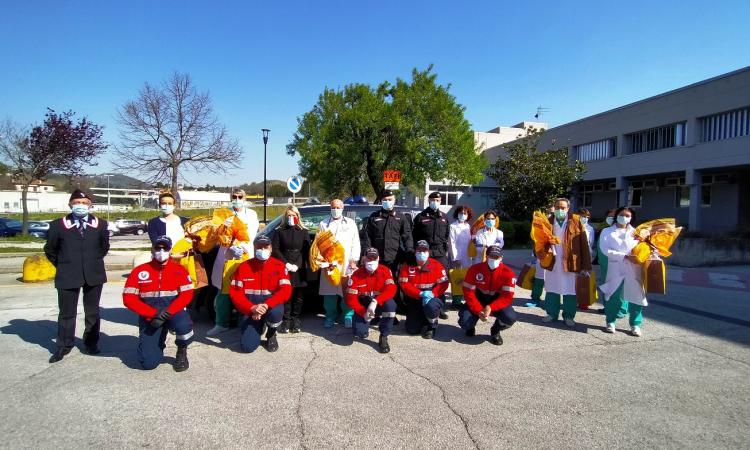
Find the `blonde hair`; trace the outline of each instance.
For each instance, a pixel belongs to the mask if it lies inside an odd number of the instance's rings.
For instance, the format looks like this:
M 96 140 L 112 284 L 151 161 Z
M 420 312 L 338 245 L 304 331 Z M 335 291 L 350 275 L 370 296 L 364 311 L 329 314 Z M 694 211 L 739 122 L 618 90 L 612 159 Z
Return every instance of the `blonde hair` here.
M 308 229 L 304 226 L 304 225 L 301 219 L 301 216 L 299 211 L 298 208 L 293 205 L 289 205 L 286 209 L 284 213 L 285 218 L 288 214 L 287 213 L 291 211 L 297 218 L 297 222 L 296 226 L 304 230 Z M 283 227 L 286 224 L 285 219 L 279 224 L 279 228 Z

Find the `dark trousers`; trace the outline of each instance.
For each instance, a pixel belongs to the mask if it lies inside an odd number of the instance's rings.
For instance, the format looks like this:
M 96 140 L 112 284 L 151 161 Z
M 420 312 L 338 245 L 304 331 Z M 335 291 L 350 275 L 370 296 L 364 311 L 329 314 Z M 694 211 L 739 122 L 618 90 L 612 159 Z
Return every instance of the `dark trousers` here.
M 392 299 L 387 301 L 381 306 L 379 305 L 376 309 L 375 314 L 381 317 L 378 323 L 380 334 L 385 337 L 389 336 L 393 327 L 393 323 L 396 313 L 396 302 Z M 366 337 L 369 333 L 369 323 L 361 316 L 355 313 L 353 319 L 353 327 L 352 327 L 354 335 L 361 338 Z
M 269 310 L 258 320 L 253 320 L 251 316 L 245 316 L 242 320 L 240 325 L 241 335 L 241 339 L 240 343 L 242 351 L 248 353 L 254 352 L 260 346 L 261 340 L 261 335 L 264 323 L 269 327 L 266 336 L 269 337 L 276 333 L 276 329 L 282 324 L 284 310 L 282 305 L 278 305 Z
M 176 346 L 180 348 L 187 347 L 193 339 L 193 324 L 189 314 L 185 309 L 176 313 L 160 327 L 156 328 L 152 327 L 149 321 L 140 316 L 139 322 L 139 336 L 138 355 L 140 363 L 143 369 L 150 370 L 156 368 L 162 361 L 168 329 L 173 329 L 176 335 L 175 342 Z
M 501 330 L 508 328 L 514 324 L 517 320 L 518 316 L 512 306 L 508 306 L 508 307 L 492 312 L 491 316 L 496 318 L 494 326 Z M 465 304 L 459 311 L 458 316 L 459 314 L 458 324 L 464 331 L 475 327 L 479 319 L 479 316 L 472 313 Z
M 99 303 L 103 285 L 99 285 L 93 286 L 85 285 L 81 288 L 67 289 L 58 289 L 58 303 L 59 309 L 57 347 L 60 348 L 71 349 L 74 345 L 78 298 L 82 288 L 83 292 L 83 302 L 85 317 L 85 329 L 83 335 L 83 341 L 86 346 L 94 346 L 99 342 L 100 318 Z
M 294 287 L 291 297 L 286 303 L 284 303 L 283 319 L 286 323 L 290 323 L 292 321 L 299 322 L 299 319 L 302 313 L 304 287 Z
M 424 306 L 421 298 L 417 299 L 407 298 L 406 299 L 407 306 L 406 319 L 406 331 L 410 334 L 419 334 L 424 326 L 428 326 L 434 330 L 437 329 L 439 315 L 443 307 L 443 301 L 439 298 L 434 298 Z

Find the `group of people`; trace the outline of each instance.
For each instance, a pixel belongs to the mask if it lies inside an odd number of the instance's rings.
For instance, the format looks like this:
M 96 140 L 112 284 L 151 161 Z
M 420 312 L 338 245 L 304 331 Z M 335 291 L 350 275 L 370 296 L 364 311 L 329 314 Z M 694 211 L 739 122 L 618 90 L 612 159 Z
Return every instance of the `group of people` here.
M 341 309 L 341 321 L 357 338 L 367 339 L 371 325 L 377 325 L 380 331 L 378 347 L 383 354 L 391 351 L 388 339 L 399 312 L 406 315 L 405 330 L 429 340 L 436 335 L 439 319 L 447 319 L 445 293 L 451 285 L 453 305 L 458 311 L 458 324 L 468 336 L 475 336 L 477 322 L 495 319 L 490 331 L 490 343 L 502 345 L 501 331 L 513 325 L 518 318 L 512 306 L 516 282 L 513 270 L 502 262 L 504 241 L 497 213 L 489 210 L 476 219 L 468 206 L 455 207 L 452 220 L 440 210 L 441 196 L 436 191 L 428 195 L 429 205 L 412 219 L 395 209 L 395 195 L 387 189 L 382 196 L 381 208 L 364 221 L 362 239 L 355 221 L 343 214 L 344 202 L 335 198 L 330 204 L 330 216 L 318 224 L 320 231 L 329 230 L 344 249 L 341 283 L 336 284 L 321 275 L 319 293 L 323 298 L 325 311 L 324 328 L 334 327 Z M 226 219 L 225 226 L 237 218 L 247 226 L 249 240 L 219 247 L 211 273 L 211 283 L 218 291 L 214 299 L 215 325 L 206 334 L 214 337 L 228 330 L 233 308 L 240 314 L 241 350 L 255 352 L 265 336 L 265 348 L 271 353 L 278 349 L 277 333 L 299 333 L 311 239 L 297 207 L 289 206 L 274 233 L 258 234 L 259 223 L 256 213 L 245 205 L 245 192 L 235 189 L 231 194 L 232 217 Z M 156 368 L 162 360 L 168 332 L 174 333 L 177 350 L 174 369 L 181 372 L 189 367 L 187 348 L 194 336 L 192 320 L 184 308 L 192 302 L 195 287 L 187 269 L 177 262 L 172 246 L 185 237 L 185 220 L 174 213 L 175 199 L 169 192 L 159 196 L 161 215 L 149 221 L 148 230 L 152 243 L 152 260 L 131 270 L 123 291 L 123 304 L 139 316 L 139 360 L 144 369 Z M 60 310 L 57 349 L 49 362 L 59 362 L 72 349 L 78 294 L 83 290 L 86 329 L 83 336 L 86 353 L 99 354 L 99 299 L 106 276 L 103 259 L 110 247 L 106 223 L 91 214 L 91 196 L 77 189 L 70 198 L 71 214 L 52 223 L 44 253 L 57 268 L 56 285 Z M 593 233 L 585 216 L 571 213 L 568 199 L 557 200 L 550 220 L 559 242 L 550 249 L 556 256 L 553 266 L 539 271 L 543 274 L 540 289 L 535 281 L 532 297 L 539 299 L 542 289 L 546 289 L 544 323 L 557 320 L 561 311 L 566 324 L 573 327 L 576 310 L 575 275 L 591 269 Z M 614 332 L 614 323 L 625 307 L 630 315 L 634 334 L 639 335 L 645 296 L 637 292 L 638 271 L 628 265 L 633 244 L 630 208 L 621 208 L 612 214 L 617 222 L 602 232 L 597 252 L 608 260 L 602 289 L 607 299 L 607 331 Z M 225 266 L 229 260 L 238 260 L 230 280 L 226 280 Z

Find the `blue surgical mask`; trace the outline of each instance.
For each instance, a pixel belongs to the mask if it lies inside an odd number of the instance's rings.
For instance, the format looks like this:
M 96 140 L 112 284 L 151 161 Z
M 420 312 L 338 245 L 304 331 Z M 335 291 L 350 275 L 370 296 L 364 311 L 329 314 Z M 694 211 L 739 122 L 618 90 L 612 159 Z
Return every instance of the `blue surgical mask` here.
M 378 268 L 379 262 L 380 261 L 376 260 L 374 261 L 367 261 L 365 264 L 365 266 L 366 270 L 372 273 Z
M 490 269 L 493 270 L 495 269 L 500 266 L 501 260 L 499 257 L 498 259 L 488 258 L 487 261 L 487 263 Z
M 622 225 L 626 225 L 630 223 L 631 219 L 631 217 L 626 216 L 622 215 L 618 215 L 617 218 L 617 220 L 618 224 Z
M 80 204 L 76 204 L 71 207 L 71 209 L 73 214 L 78 218 L 82 218 L 86 216 L 89 212 L 89 207 L 88 205 Z
M 175 208 L 174 205 L 164 204 L 160 206 L 161 212 L 165 215 L 169 215 L 173 213 Z
M 491 228 L 495 226 L 495 220 L 493 219 L 488 219 L 484 221 L 485 225 L 487 228 Z
M 336 208 L 332 208 L 331 211 L 331 216 L 335 219 L 337 219 L 341 217 L 343 212 L 343 209 Z
M 244 205 L 244 201 L 239 199 L 235 199 L 231 201 L 231 204 L 234 209 L 241 209 Z
M 581 217 L 580 220 L 581 224 L 585 225 L 587 224 L 589 219 L 585 217 Z
M 614 217 L 612 216 L 608 216 L 607 218 L 606 216 L 605 222 L 606 222 L 608 226 L 612 226 L 614 222 Z
M 439 203 L 436 201 L 430 201 L 429 203 L 429 207 L 433 210 L 437 210 L 439 206 Z
M 393 201 L 383 200 L 381 205 L 383 209 L 389 211 L 393 209 Z
M 255 252 L 255 257 L 259 260 L 263 261 L 267 260 L 270 256 L 271 252 L 270 249 L 256 249 Z
M 429 256 L 429 252 L 416 252 L 416 258 L 419 262 L 423 262 L 428 260 Z
M 458 219 L 460 222 L 464 222 L 466 221 L 468 217 L 467 214 L 461 213 L 458 214 Z
M 559 209 L 555 209 L 554 213 L 557 220 L 559 221 L 563 221 L 567 216 L 567 210 Z

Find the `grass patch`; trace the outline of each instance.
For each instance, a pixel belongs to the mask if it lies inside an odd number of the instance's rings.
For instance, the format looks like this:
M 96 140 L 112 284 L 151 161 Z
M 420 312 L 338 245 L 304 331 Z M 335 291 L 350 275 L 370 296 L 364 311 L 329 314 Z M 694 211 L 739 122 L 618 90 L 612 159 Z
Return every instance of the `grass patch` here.
M 0 238 L 0 243 L 46 243 L 45 239 L 35 237 L 27 236 L 22 236 L 18 235 L 13 237 L 6 237 Z
M 43 253 L 40 248 L 35 248 L 15 247 L 0 247 L 0 254 L 15 253 L 23 253 L 36 254 Z

